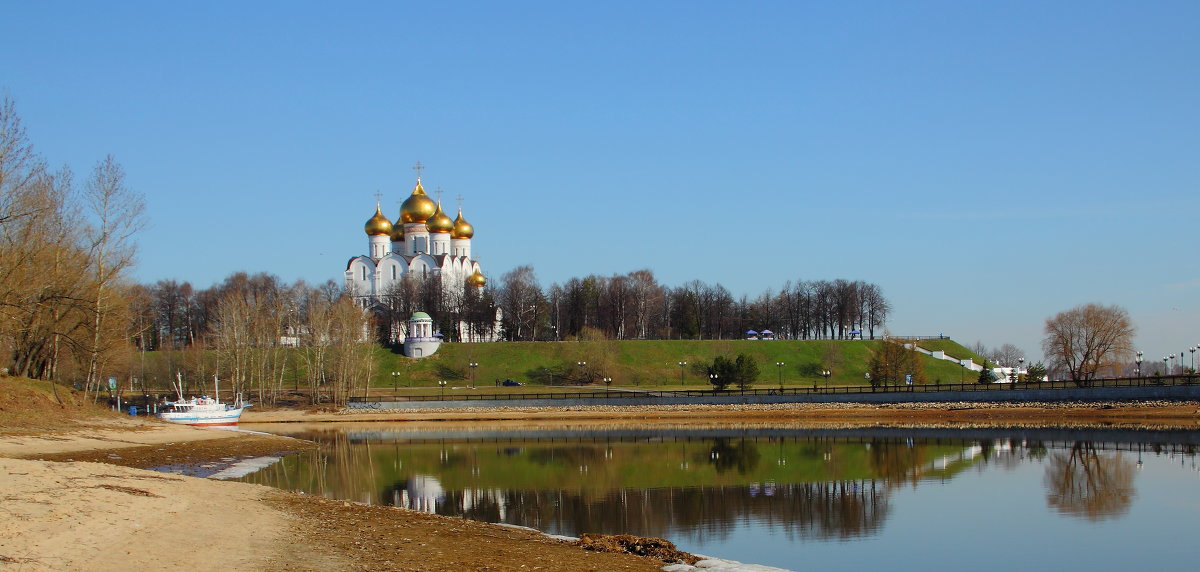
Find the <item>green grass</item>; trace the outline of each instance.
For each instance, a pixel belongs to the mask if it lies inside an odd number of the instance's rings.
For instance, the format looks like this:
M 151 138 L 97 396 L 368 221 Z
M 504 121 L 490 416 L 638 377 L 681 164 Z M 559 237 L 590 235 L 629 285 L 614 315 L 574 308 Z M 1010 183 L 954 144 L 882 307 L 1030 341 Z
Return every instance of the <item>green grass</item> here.
M 386 348 L 374 347 L 371 387 L 389 393 L 394 385 L 401 393 L 430 395 L 439 393 L 438 380 L 447 380 L 446 393 L 476 391 L 521 393 L 535 391 L 604 391 L 601 377 L 612 377 L 612 386 L 667 390 L 711 388 L 704 368 L 718 356 L 733 358 L 742 353 L 752 356 L 761 370 L 756 388 L 771 388 L 781 383 L 786 387 L 810 387 L 827 383 L 818 373 L 826 365 L 832 369 L 829 385 L 865 385 L 869 360 L 882 341 L 779 340 L 771 341 L 733 340 L 628 340 L 584 342 L 505 342 L 469 344 L 445 343 L 434 356 L 413 360 Z M 184 361 L 183 355 L 169 352 L 148 352 L 145 356 L 145 376 L 149 385 L 166 387 L 175 369 L 171 364 Z M 976 378 L 955 363 L 922 356 L 928 382 L 955 383 Z M 305 386 L 301 350 L 289 349 L 283 387 Z M 921 348 L 944 351 L 953 358 L 970 357 L 981 363 L 983 359 L 951 340 L 920 341 Z M 595 383 L 582 387 L 568 383 L 561 388 L 564 373 L 578 379 L 581 369 L 576 364 L 582 361 Z M 555 370 L 554 384 L 535 383 L 531 378 L 539 368 Z M 527 384 L 522 387 L 495 387 L 496 380 L 512 379 Z M 452 389 L 470 386 L 472 372 L 476 389 Z M 466 364 L 474 362 L 479 364 L 473 373 Z M 825 363 L 831 355 L 834 363 Z M 682 369 L 677 363 L 687 361 Z
M 397 372 L 397 387 L 423 387 L 437 389 L 437 380 L 446 379 L 451 386 L 466 386 L 470 372 L 467 363 L 475 362 L 475 384 L 480 389 L 495 390 L 494 380 L 513 379 L 530 385 L 530 374 L 541 367 L 575 373 L 580 369 L 576 364 L 582 361 L 594 377 L 612 377 L 614 386 L 631 386 L 670 389 L 695 389 L 711 387 L 702 369 L 719 355 L 735 357 L 742 352 L 754 358 L 761 370 L 757 387 L 773 387 L 782 379 L 784 386 L 807 386 L 826 383 L 817 373 L 824 366 L 822 356 L 832 353 L 841 357 L 832 367 L 831 385 L 864 385 L 869 360 L 881 341 L 705 340 L 631 340 L 587 342 L 504 342 L 480 344 L 445 344 L 432 356 L 416 361 L 382 348 L 375 353 L 378 365 L 372 386 L 383 388 L 392 385 L 391 372 Z M 957 383 L 964 373 L 957 363 L 923 357 L 928 382 Z M 975 355 L 951 340 L 935 340 L 936 346 L 926 349 L 941 349 L 954 357 Z M 594 383 L 588 390 L 603 390 L 603 383 Z M 678 364 L 681 360 L 689 363 L 682 368 Z M 518 387 L 504 390 L 529 391 Z M 786 364 L 777 368 L 777 361 Z

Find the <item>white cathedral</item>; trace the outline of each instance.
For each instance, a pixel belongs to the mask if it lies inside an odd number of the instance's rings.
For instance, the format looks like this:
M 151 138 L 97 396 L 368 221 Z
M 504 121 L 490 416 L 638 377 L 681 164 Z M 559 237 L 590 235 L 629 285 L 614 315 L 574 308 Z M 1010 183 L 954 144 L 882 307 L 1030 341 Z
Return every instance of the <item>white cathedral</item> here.
M 467 288 L 482 289 L 487 283 L 480 266 L 472 256 L 471 244 L 475 229 L 463 218 L 461 206 L 455 219 L 451 220 L 440 204 L 427 195 L 418 176 L 413 192 L 402 204 L 399 217 L 394 224 L 382 213 L 378 201 L 375 214 L 365 223 L 364 230 L 368 238 L 368 255 L 355 256 L 348 261 L 345 273 L 345 286 L 363 309 L 370 309 L 380 303 L 382 297 L 396 291 L 404 277 L 439 278 L 443 296 L 461 296 Z M 410 342 L 420 342 L 422 338 L 440 342 L 441 334 L 430 332 L 424 324 L 417 328 L 411 322 L 404 331 L 405 353 L 411 357 L 424 357 L 437 350 L 426 346 L 415 355 L 409 352 Z M 489 332 L 465 332 L 458 337 L 464 341 L 495 341 L 499 327 L 492 327 Z M 401 339 L 400 331 L 393 331 L 392 338 Z

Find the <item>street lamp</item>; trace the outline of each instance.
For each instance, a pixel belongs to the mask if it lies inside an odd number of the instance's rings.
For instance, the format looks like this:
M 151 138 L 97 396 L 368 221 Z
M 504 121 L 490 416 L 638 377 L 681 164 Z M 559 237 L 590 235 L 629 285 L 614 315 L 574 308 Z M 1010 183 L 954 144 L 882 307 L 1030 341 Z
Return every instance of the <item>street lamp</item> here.
M 1024 358 L 1019 356 L 1018 361 L 1018 367 L 1014 381 L 1014 385 L 1020 378 L 1020 371 L 1023 367 Z
M 393 380 L 393 393 L 395 394 L 397 391 L 397 379 L 402 373 L 396 371 L 392 371 L 391 376 Z
M 471 386 L 473 389 L 476 385 L 475 380 L 475 369 L 480 365 L 476 362 L 471 362 L 467 365 L 470 369 Z
M 782 383 L 782 367 L 786 364 L 783 362 L 776 362 L 777 369 L 779 376 L 779 388 L 781 392 L 783 388 Z
M 1191 363 L 1192 363 L 1191 367 L 1193 374 L 1195 371 L 1195 356 L 1196 348 L 1192 347 L 1188 349 L 1188 351 L 1191 355 Z
M 609 391 L 612 382 L 612 378 L 610 377 L 604 377 L 603 380 L 606 386 L 606 391 Z
M 590 382 L 590 380 L 586 374 L 585 368 L 587 364 L 587 362 L 583 361 L 579 361 L 578 360 L 577 365 L 581 370 L 585 370 L 583 372 L 583 377 L 586 381 Z
M 685 385 L 684 374 L 684 369 L 688 362 L 684 361 L 679 361 L 678 364 L 681 369 L 680 374 L 681 385 Z
M 829 379 L 832 374 L 832 370 L 825 369 L 821 373 L 825 380 L 825 386 L 827 392 L 828 390 L 829 383 Z M 869 377 L 869 373 L 865 374 Z
M 717 384 L 717 379 L 719 378 L 718 374 L 714 373 L 710 374 L 709 373 L 710 380 L 710 384 L 713 385 L 715 391 Z
M 447 384 L 447 381 L 443 380 L 439 380 L 438 383 L 440 387 L 440 395 L 439 399 L 441 400 L 444 399 L 444 391 Z
M 1169 369 L 1167 368 L 1168 358 L 1169 357 L 1163 357 L 1165 374 L 1169 374 Z
M 1143 361 L 1143 351 L 1137 351 L 1135 355 L 1135 362 L 1136 364 L 1135 371 L 1138 378 L 1141 378 L 1142 371 L 1141 370 L 1141 365 Z
M 1173 353 L 1169 356 L 1170 361 L 1170 365 L 1168 368 L 1168 375 L 1172 374 L 1174 370 L 1173 362 L 1174 362 L 1175 357 Z

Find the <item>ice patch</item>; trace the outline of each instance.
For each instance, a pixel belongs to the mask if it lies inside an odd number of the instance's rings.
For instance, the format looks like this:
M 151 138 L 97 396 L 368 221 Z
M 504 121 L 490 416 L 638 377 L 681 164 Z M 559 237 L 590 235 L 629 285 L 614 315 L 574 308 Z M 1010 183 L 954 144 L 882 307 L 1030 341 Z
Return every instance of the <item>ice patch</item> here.
M 662 567 L 663 572 L 685 572 L 708 571 L 733 572 L 793 572 L 786 569 L 761 565 L 749 564 L 733 561 L 701 556 L 702 560 L 693 565 L 681 564 L 673 564 Z
M 208 478 L 219 480 L 224 480 L 238 478 L 255 472 L 280 461 L 281 457 L 255 457 L 238 461 L 222 470 L 216 472 L 208 476 Z

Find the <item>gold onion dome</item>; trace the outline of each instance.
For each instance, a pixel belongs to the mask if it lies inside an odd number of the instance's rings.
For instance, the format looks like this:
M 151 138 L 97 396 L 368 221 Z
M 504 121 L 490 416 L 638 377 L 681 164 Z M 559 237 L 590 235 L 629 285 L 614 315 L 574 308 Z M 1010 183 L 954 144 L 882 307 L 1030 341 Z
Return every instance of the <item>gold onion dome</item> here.
M 452 238 L 457 239 L 468 239 L 472 238 L 474 233 L 473 226 L 463 218 L 460 207 L 457 216 L 453 224 Z
M 439 202 L 434 215 L 427 220 L 427 230 L 432 233 L 450 233 L 454 228 L 454 223 L 450 218 L 442 209 Z
M 411 196 L 402 203 L 401 208 L 401 220 L 405 223 L 424 223 L 437 212 L 438 205 L 425 193 L 419 178 Z
M 482 287 L 486 285 L 486 279 L 483 275 L 478 268 L 466 279 L 467 285 L 478 287 Z
M 403 225 L 399 223 L 399 218 L 397 224 L 394 224 L 390 235 L 393 242 L 401 242 L 404 240 L 404 236 Z
M 376 213 L 365 223 L 364 230 L 367 235 L 389 235 L 393 229 L 393 225 L 382 213 L 378 204 L 377 205 Z

